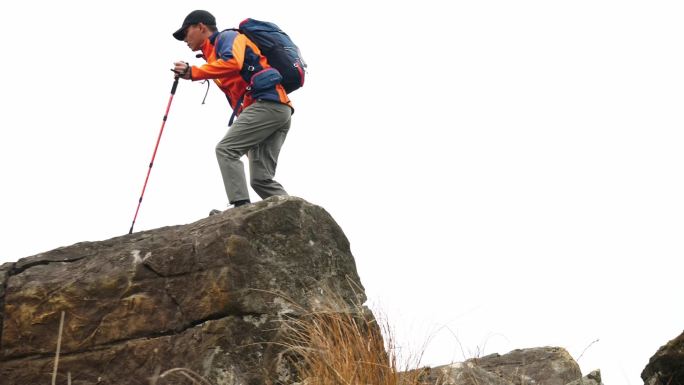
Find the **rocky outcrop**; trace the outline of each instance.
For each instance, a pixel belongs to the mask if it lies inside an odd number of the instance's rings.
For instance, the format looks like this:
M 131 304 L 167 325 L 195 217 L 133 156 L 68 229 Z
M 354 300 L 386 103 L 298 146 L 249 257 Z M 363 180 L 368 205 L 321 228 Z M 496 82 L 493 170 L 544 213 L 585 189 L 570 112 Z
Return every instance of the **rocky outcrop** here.
M 494 354 L 477 359 L 473 359 L 476 365 L 486 370 L 497 374 L 501 377 L 509 380 L 513 385 L 521 385 L 528 384 L 532 379 L 535 383 L 549 385 L 566 385 L 567 383 L 582 377 L 579 366 L 572 357 L 565 349 L 557 347 L 542 347 L 544 348 L 518 349 L 503 355 Z
M 0 267 L 0 354 L 0 384 L 19 385 L 50 382 L 61 313 L 66 315 L 61 341 L 58 383 L 66 383 L 66 374 L 70 373 L 73 384 L 146 384 L 153 373 L 176 367 L 190 368 L 214 384 L 259 384 L 287 374 L 280 365 L 280 331 L 284 317 L 297 315 L 316 306 L 325 290 L 333 290 L 343 301 L 343 307 L 364 303 L 365 298 L 347 238 L 326 211 L 301 199 L 290 197 L 273 197 L 255 204 L 227 211 L 191 224 L 141 232 L 104 241 L 80 243 L 27 258 Z
M 684 385 L 684 333 L 683 333 L 660 348 L 651 359 L 640 375 L 644 381 L 645 385 Z
M 302 358 L 282 346 L 291 342 L 286 333 L 294 320 L 311 318 L 310 311 L 322 308 L 333 316 L 346 311 L 365 320 L 359 324 L 377 326 L 371 315 L 362 305 L 366 300 L 347 238 L 326 210 L 295 197 L 274 197 L 255 204 L 238 208 L 189 224 L 136 233 L 99 242 L 78 243 L 0 266 L 0 385 L 47 384 L 51 380 L 58 338 L 62 338 L 57 384 L 66 384 L 68 374 L 73 385 L 98 384 L 150 384 L 150 378 L 174 368 L 187 368 L 214 385 L 295 384 L 287 359 Z M 504 355 L 495 354 L 459 363 L 414 371 L 426 385 L 601 385 L 600 371 L 582 378 L 578 365 L 563 348 L 550 347 L 516 350 Z M 649 364 L 651 377 L 675 373 L 662 362 L 681 360 L 681 343 L 663 353 L 663 359 Z M 176 376 L 159 381 L 157 385 L 194 383 L 186 377 Z M 380 360 L 387 360 L 380 338 Z M 61 314 L 65 315 L 63 333 L 59 333 Z M 359 346 L 366 350 L 366 338 L 362 334 Z
M 464 362 L 442 366 L 430 369 L 426 384 L 445 385 L 532 385 L 536 384 L 553 385 L 564 385 L 583 378 L 579 366 L 565 349 L 556 347 L 542 347 L 544 348 L 521 349 L 515 350 L 504 355 L 494 354 L 480 358 L 471 359 Z

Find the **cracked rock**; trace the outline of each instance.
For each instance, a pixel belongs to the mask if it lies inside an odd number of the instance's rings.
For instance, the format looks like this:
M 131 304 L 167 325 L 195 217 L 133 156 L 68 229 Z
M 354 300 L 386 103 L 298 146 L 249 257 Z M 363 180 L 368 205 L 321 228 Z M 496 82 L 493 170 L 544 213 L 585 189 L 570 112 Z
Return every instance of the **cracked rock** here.
M 235 209 L 186 225 L 169 227 L 127 235 L 99 242 L 84 242 L 50 251 L 0 266 L 0 304 L 4 303 L 4 311 L 0 315 L 0 378 L 3 385 L 50 382 L 61 312 L 65 312 L 58 383 L 65 383 L 66 373 L 70 371 L 73 384 L 148 384 L 148 378 L 158 369 L 163 371 L 175 367 L 189 367 L 215 384 L 230 378 L 234 383 L 249 384 L 262 383 L 277 370 L 268 361 L 278 355 L 276 342 L 282 314 L 295 316 L 318 303 L 324 289 L 334 291 L 349 307 L 364 303 L 365 298 L 347 238 L 325 209 L 293 197 L 273 197 L 258 203 Z

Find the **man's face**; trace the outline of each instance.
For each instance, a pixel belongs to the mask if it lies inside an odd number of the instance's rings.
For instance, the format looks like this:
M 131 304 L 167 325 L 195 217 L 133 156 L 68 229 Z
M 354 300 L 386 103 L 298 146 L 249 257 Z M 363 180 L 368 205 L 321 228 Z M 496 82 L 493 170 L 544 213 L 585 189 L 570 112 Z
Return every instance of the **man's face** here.
M 205 39 L 205 38 L 199 25 L 192 25 L 187 28 L 184 40 L 192 51 L 196 51 L 200 50 L 201 46 Z

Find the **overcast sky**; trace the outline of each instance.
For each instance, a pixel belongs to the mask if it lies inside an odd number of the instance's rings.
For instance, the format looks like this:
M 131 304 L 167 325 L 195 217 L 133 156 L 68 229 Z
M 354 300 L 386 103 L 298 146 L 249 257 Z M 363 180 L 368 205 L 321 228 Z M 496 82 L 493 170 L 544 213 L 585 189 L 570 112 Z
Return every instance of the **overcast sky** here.
M 435 366 L 480 355 L 538 346 L 563 346 L 578 360 L 584 374 L 599 367 L 607 385 L 641 384 L 640 372 L 658 348 L 684 330 L 681 281 L 684 219 L 684 70 L 684 4 L 679 1 L 399 1 L 289 2 L 165 1 L 55 2 L 26 0 L 0 4 L 0 31 L 4 43 L 0 53 L 0 181 L 0 263 L 83 241 L 103 240 L 128 233 L 170 93 L 172 63 L 180 59 L 199 64 L 187 47 L 170 36 L 191 9 L 207 9 L 216 15 L 220 27 L 228 29 L 247 17 L 275 21 L 295 39 L 310 67 L 306 86 L 291 95 L 297 112 L 281 155 L 277 178 L 291 193 L 327 209 L 347 233 L 371 306 L 388 317 L 403 348 L 417 350 L 431 336 L 422 363 Z M 193 222 L 227 203 L 213 148 L 226 131 L 230 113 L 224 97 L 213 86 L 203 106 L 204 85 L 182 82 L 174 100 L 136 226 L 140 230 Z

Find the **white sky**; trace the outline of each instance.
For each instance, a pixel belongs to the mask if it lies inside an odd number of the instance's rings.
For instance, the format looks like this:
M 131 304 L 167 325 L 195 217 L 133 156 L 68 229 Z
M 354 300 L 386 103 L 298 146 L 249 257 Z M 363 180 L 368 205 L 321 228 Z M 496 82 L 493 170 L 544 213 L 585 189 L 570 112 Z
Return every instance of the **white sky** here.
M 356 1 L 307 3 L 292 1 L 228 2 L 224 1 L 4 2 L 0 6 L 0 33 L 4 43 L 0 53 L 0 181 L 0 263 L 83 241 L 101 240 L 128 233 L 169 95 L 172 62 L 181 58 L 196 64 L 193 53 L 170 36 L 191 9 L 209 9 L 225 29 L 248 17 L 275 21 L 297 41 L 310 68 L 305 88 L 291 95 L 297 111 L 281 156 L 277 178 L 291 193 L 327 208 L 348 235 L 371 306 L 386 313 L 401 345 L 414 350 L 432 336 L 422 363 L 434 366 L 485 354 L 546 345 L 566 347 L 576 359 L 595 340 L 579 361 L 584 373 L 601 367 L 606 385 L 641 384 L 639 374 L 657 348 L 684 330 L 681 283 L 684 222 L 683 134 L 684 72 L 684 3 L 677 1 L 456 1 Z M 184 82 L 178 87 L 135 230 L 194 222 L 227 203 L 213 149 L 225 132 L 229 113 L 224 97 L 212 86 L 206 105 L 200 105 L 206 86 Z

